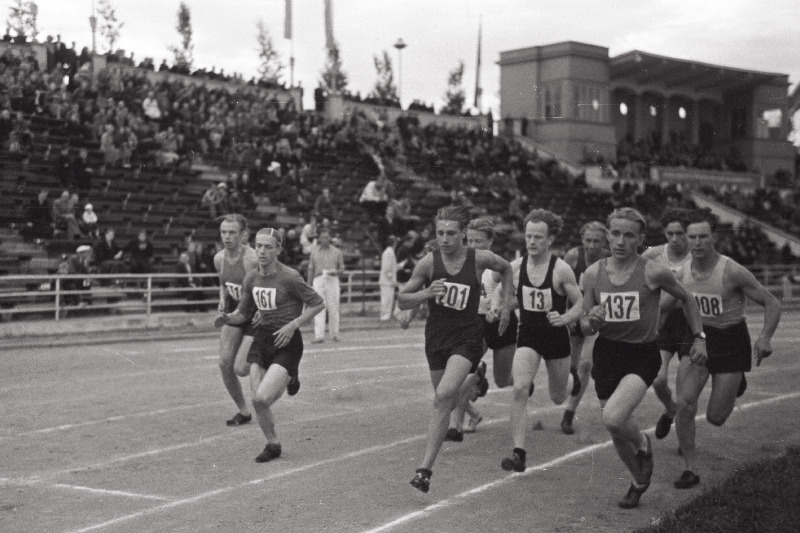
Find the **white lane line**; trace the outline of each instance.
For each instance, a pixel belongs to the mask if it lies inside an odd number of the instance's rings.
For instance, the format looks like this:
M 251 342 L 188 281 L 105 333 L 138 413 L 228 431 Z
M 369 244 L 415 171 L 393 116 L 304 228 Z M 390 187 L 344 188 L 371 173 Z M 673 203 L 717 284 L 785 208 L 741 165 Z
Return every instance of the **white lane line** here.
M 514 473 L 455 495 L 430 505 L 421 510 L 412 512 L 380 526 L 361 532 L 365 533 L 377 533 L 389 530 L 418 518 L 431 514 L 436 511 L 450 507 L 471 496 L 476 495 L 512 482 L 520 477 L 532 475 L 532 474 L 561 464 L 568 461 L 594 452 L 600 449 L 612 446 L 613 442 L 610 440 L 585 447 L 556 458 L 550 461 L 531 467 L 520 473 Z M 735 410 L 747 410 L 790 399 L 800 397 L 800 391 L 763 400 L 752 402 L 740 406 Z M 705 419 L 705 413 L 696 416 L 695 421 L 701 421 Z M 655 426 L 643 431 L 650 433 L 655 430 Z
M 36 485 L 48 488 L 75 490 L 104 495 L 108 495 L 132 498 L 147 499 L 162 501 L 169 501 L 169 498 L 154 495 L 107 489 L 103 489 L 71 484 L 59 483 L 47 483 L 42 480 L 25 480 L 5 478 L 0 478 L 0 485 L 21 485 L 32 486 Z
M 378 350 L 400 348 L 413 348 L 415 349 L 424 348 L 424 344 L 419 343 L 417 344 L 402 344 L 392 345 L 370 346 L 352 346 L 333 348 L 322 348 L 303 350 L 303 356 L 329 353 L 361 351 L 370 350 L 374 351 Z M 206 360 L 218 359 L 219 356 L 204 356 L 203 359 Z

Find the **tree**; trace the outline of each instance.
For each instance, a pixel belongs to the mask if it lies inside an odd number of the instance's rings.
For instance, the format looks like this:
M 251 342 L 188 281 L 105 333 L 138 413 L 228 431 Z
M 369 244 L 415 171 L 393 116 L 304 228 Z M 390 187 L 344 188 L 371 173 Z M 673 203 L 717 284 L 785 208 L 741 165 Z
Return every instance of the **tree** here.
M 193 62 L 193 53 L 191 15 L 189 8 L 184 2 L 181 2 L 178 9 L 176 29 L 181 38 L 180 46 L 170 46 L 169 49 L 174 55 L 174 65 L 185 71 L 191 71 Z
M 9 7 L 9 14 L 6 21 L 6 33 L 14 37 L 20 42 L 25 42 L 28 36 L 34 41 L 38 35 L 37 18 L 38 20 L 38 6 L 34 0 L 14 0 Z
M 382 58 L 376 55 L 373 56 L 375 66 L 377 74 L 377 79 L 374 87 L 369 96 L 378 100 L 381 105 L 400 105 L 397 89 L 393 77 L 393 70 L 391 60 L 388 52 L 385 49 L 382 54 Z
M 263 20 L 259 19 L 256 24 L 257 29 L 258 54 L 260 62 L 258 69 L 259 79 L 271 83 L 278 84 L 285 67 L 280 59 L 280 55 L 275 46 L 271 35 Z
M 447 91 L 444 96 L 445 105 L 440 111 L 445 114 L 460 115 L 462 112 L 466 97 L 462 84 L 464 69 L 464 64 L 463 60 L 459 60 L 458 66 L 449 73 L 448 78 L 448 86 Z
M 348 76 L 342 69 L 342 64 L 340 54 L 340 50 L 338 42 L 334 41 L 331 47 L 328 49 L 327 60 L 321 75 L 320 86 L 330 91 L 342 91 L 348 86 Z
M 100 32 L 106 43 L 108 53 L 113 53 L 116 48 L 115 46 L 120 37 L 120 30 L 125 24 L 118 21 L 115 10 L 111 0 L 100 0 L 98 7 L 98 13 L 101 19 L 100 28 Z

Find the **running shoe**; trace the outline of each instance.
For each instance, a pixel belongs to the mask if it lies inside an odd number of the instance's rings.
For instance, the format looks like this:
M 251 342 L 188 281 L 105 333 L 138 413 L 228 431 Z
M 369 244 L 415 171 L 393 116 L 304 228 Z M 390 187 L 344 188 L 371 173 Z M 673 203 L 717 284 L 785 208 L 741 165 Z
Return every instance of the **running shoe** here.
M 416 476 L 409 482 L 413 487 L 419 490 L 424 493 L 428 493 L 430 486 L 430 478 L 432 474 L 431 470 L 422 468 L 416 470 Z
M 464 433 L 474 433 L 478 425 L 484 418 L 479 414 L 475 417 L 470 417 L 467 425 L 464 430 Z
M 280 444 L 268 443 L 262 452 L 255 458 L 255 462 L 260 463 L 267 462 L 280 457 L 282 449 Z
M 561 428 L 563 433 L 568 435 L 572 435 L 575 431 L 573 425 L 574 411 L 569 410 L 565 410 L 561 423 Z
M 445 441 L 462 442 L 463 440 L 463 433 L 455 428 L 449 428 L 446 434 L 444 439 Z
M 647 486 L 639 488 L 635 487 L 635 486 L 632 482 L 627 493 L 623 499 L 618 502 L 619 507 L 625 509 L 629 509 L 637 507 L 639 505 L 639 501 L 644 492 L 647 490 Z
M 742 378 L 740 382 L 736 397 L 738 398 L 742 396 L 745 392 L 747 388 L 747 383 L 746 376 L 743 372 L 742 374 Z
M 700 480 L 699 476 L 689 470 L 685 470 L 681 475 L 674 483 L 674 487 L 678 489 L 687 489 L 699 484 Z
M 287 386 L 287 391 L 288 395 L 292 396 L 297 394 L 300 388 L 300 384 L 299 377 L 297 375 L 290 377 L 290 381 Z
M 477 385 L 478 389 L 478 397 L 483 397 L 487 394 L 489 386 L 488 380 L 486 378 L 486 374 L 487 366 L 485 362 L 481 361 L 478 365 L 476 372 L 476 374 L 480 380 Z
M 643 484 L 645 490 L 649 486 L 654 467 L 653 455 L 649 436 L 645 434 L 644 436 L 647 442 L 647 451 L 637 450 L 636 455 L 639 468 L 639 483 Z
M 526 462 L 524 458 L 519 454 L 515 452 L 512 456 L 513 457 L 505 458 L 501 461 L 501 468 L 506 471 L 524 472 L 526 468 Z
M 530 383 L 528 394 L 530 398 L 533 395 L 535 387 L 533 382 Z
M 658 420 L 655 429 L 655 437 L 658 439 L 662 439 L 666 437 L 669 433 L 673 422 L 673 417 L 669 417 L 666 413 L 663 413 Z
M 234 417 L 226 421 L 226 426 L 236 426 L 245 424 L 249 423 L 252 419 L 252 415 L 244 415 L 238 412 Z

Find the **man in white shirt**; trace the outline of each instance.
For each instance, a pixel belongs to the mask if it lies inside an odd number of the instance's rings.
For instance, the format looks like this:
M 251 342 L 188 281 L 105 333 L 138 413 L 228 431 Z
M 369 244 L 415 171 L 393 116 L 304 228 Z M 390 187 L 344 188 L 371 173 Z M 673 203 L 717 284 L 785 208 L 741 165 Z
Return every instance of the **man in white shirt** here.
M 323 298 L 325 305 L 325 310 L 314 317 L 315 343 L 324 342 L 326 318 L 333 341 L 338 341 L 340 316 L 339 309 L 341 291 L 339 277 L 344 269 L 343 254 L 339 249 L 331 245 L 331 234 L 328 228 L 323 227 L 318 230 L 318 245 L 312 248 L 309 259 L 308 274 L 309 283 Z

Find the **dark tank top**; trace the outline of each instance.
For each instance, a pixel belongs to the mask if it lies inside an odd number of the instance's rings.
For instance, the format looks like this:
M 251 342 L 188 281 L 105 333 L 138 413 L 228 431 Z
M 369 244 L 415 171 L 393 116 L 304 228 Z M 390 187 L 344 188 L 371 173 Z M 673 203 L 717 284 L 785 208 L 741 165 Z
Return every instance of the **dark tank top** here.
M 225 312 L 233 312 L 241 299 L 241 287 L 245 276 L 244 259 L 247 248 L 246 246 L 242 251 L 238 260 L 231 264 L 225 258 L 224 253 L 221 268 L 219 273 L 220 283 L 224 289 L 224 304 Z
M 447 292 L 442 296 L 428 300 L 429 314 L 425 327 L 426 343 L 426 352 L 453 348 L 474 342 L 480 345 L 482 341 L 481 322 L 478 313 L 481 285 L 476 272 L 475 249 L 467 249 L 467 254 L 461 270 L 453 276 L 446 271 L 439 249 L 433 252 L 433 269 L 432 280 L 444 279 Z
M 530 281 L 527 272 L 528 255 L 526 253 L 520 265 L 519 280 L 517 291 L 517 298 L 520 315 L 520 328 L 545 329 L 559 329 L 551 326 L 546 317 L 548 311 L 556 311 L 562 315 L 567 309 L 567 296 L 558 294 L 553 287 L 553 272 L 558 256 L 551 255 L 544 281 L 540 286 L 534 286 Z

